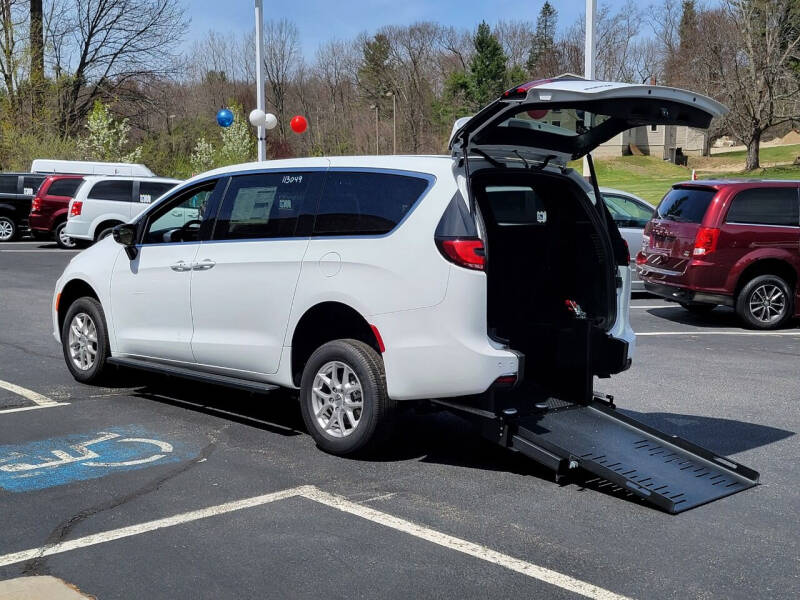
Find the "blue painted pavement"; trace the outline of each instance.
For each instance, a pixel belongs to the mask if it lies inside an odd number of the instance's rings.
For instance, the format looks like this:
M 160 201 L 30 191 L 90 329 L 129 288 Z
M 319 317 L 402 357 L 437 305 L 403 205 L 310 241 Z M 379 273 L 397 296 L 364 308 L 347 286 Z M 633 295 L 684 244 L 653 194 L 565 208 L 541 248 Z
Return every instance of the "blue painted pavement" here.
M 77 481 L 99 478 L 113 473 L 177 462 L 195 457 L 198 450 L 176 441 L 159 439 L 158 435 L 136 426 L 125 426 L 16 445 L 0 446 L 0 488 L 15 492 L 24 492 L 62 485 Z

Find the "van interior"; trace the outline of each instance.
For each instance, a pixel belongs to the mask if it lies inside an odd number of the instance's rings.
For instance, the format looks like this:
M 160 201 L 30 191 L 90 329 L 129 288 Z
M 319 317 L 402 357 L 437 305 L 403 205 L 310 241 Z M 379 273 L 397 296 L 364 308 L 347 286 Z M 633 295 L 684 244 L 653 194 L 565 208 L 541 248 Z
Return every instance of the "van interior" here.
M 598 211 L 581 188 L 568 178 L 545 172 L 509 173 L 509 169 L 490 169 L 477 172 L 471 177 L 471 190 L 484 226 L 488 296 L 488 327 L 490 336 L 525 355 L 524 379 L 529 392 L 531 384 L 541 388 L 545 395 L 575 401 L 591 398 L 593 376 L 610 374 L 624 369 L 625 348 L 613 347 L 624 343 L 609 337 L 607 333 L 616 318 L 616 268 L 603 213 Z

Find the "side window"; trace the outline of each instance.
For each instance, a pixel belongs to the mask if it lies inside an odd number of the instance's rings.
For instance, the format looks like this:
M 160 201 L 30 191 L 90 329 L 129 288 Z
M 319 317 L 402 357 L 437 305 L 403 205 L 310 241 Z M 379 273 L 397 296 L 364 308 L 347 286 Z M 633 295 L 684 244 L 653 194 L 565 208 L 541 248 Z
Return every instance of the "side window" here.
M 131 202 L 132 198 L 133 182 L 122 180 L 107 180 L 95 183 L 92 189 L 88 194 L 88 198 L 99 200 L 104 200 L 126 202 Z
M 726 223 L 757 224 L 783 226 L 800 226 L 800 203 L 797 190 L 793 188 L 756 188 L 741 191 L 734 197 L 726 218 Z
M 45 178 L 44 176 L 25 176 L 23 179 L 23 194 L 28 195 L 35 195 Z
M 232 178 L 215 223 L 213 240 L 260 239 L 290 237 L 298 235 L 298 223 L 304 213 L 309 210 L 304 205 L 311 204 L 316 198 L 321 174 L 316 172 L 289 172 L 285 173 L 264 173 L 236 176 Z
M 18 193 L 18 175 L 0 175 L 0 193 L 14 194 Z
M 639 203 L 627 198 L 616 195 L 604 195 L 604 199 L 609 210 L 618 226 L 623 227 L 644 227 L 649 220 L 653 217 L 655 210 L 652 208 L 643 206 Z
M 83 180 L 79 178 L 67 178 L 65 179 L 58 179 L 52 182 L 47 190 L 47 195 L 51 196 L 74 197 L 78 189 L 83 182 Z
M 206 185 L 186 191 L 165 202 L 163 206 L 159 206 L 148 216 L 144 233 L 142 237 L 142 244 L 189 242 L 198 241 L 202 224 L 210 217 L 207 211 L 209 201 L 217 182 L 213 181 Z
M 314 235 L 353 235 L 386 234 L 396 227 L 428 187 L 428 181 L 420 177 L 382 173 L 329 171 L 317 211 L 314 228 Z
M 140 181 L 138 202 L 143 203 L 151 203 L 176 186 L 176 183 Z

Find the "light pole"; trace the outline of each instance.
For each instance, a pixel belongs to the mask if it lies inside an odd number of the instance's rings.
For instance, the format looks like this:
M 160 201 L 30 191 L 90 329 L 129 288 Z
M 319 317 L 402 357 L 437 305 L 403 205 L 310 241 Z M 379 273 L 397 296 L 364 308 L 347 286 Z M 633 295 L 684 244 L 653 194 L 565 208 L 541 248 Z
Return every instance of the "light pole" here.
M 393 154 L 397 154 L 396 143 L 396 94 L 391 91 L 386 93 L 386 97 L 392 96 L 393 118 Z
M 263 25 L 262 18 L 263 0 L 255 0 L 255 28 L 256 50 L 256 99 L 257 109 L 263 113 L 265 109 L 264 94 L 263 69 L 263 62 L 262 58 L 263 48 Z M 257 138 L 258 160 L 262 161 L 266 160 L 266 130 L 264 125 L 259 125 L 257 131 Z
M 595 36 L 596 6 L 596 0 L 586 0 L 585 33 L 584 77 L 590 80 L 594 80 Z M 588 159 L 584 156 L 583 163 L 583 176 L 587 179 L 590 175 L 590 171 L 588 163 Z M 591 118 L 588 112 L 585 115 L 585 126 L 588 128 L 591 124 Z
M 376 141 L 375 154 L 378 155 L 379 153 L 379 108 L 377 104 L 375 104 L 370 106 L 370 109 L 375 109 L 375 131 Z

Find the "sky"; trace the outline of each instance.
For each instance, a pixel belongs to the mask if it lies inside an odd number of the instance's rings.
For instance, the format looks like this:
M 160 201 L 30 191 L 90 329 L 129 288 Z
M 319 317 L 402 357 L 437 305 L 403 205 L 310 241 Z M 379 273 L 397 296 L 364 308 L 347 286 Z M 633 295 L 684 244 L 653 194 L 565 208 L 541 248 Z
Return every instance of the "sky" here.
M 264 20 L 287 18 L 298 26 L 304 57 L 312 58 L 318 46 L 331 39 L 351 39 L 363 31 L 373 32 L 384 25 L 401 25 L 425 20 L 434 21 L 446 26 L 473 29 L 483 20 L 491 24 L 499 20 L 524 20 L 535 21 L 544 0 L 301 0 L 288 1 L 264 0 Z M 186 4 L 191 21 L 190 29 L 187 35 L 187 44 L 202 37 L 210 30 L 225 32 L 229 31 L 247 33 L 254 27 L 254 0 L 187 0 Z M 566 28 L 585 11 L 585 0 L 550 0 L 558 12 L 559 25 Z M 624 0 L 604 0 L 613 10 L 624 4 Z

